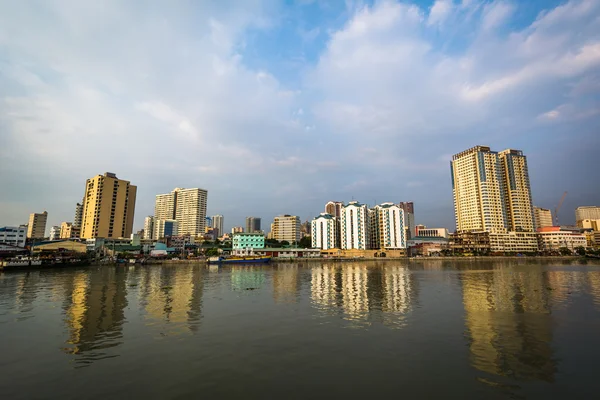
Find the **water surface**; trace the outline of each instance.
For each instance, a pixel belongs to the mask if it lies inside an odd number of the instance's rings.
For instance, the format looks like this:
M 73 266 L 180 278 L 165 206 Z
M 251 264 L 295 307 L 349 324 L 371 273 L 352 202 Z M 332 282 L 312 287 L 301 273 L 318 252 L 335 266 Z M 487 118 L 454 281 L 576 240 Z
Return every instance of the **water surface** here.
M 203 265 L 94 267 L 83 269 L 0 273 L 0 384 L 3 399 L 54 398 L 246 398 L 370 398 L 374 396 L 417 398 L 596 398 L 600 385 L 597 374 L 600 355 L 600 265 L 527 260 L 490 262 L 425 261 L 421 262 L 282 264 L 217 268 Z

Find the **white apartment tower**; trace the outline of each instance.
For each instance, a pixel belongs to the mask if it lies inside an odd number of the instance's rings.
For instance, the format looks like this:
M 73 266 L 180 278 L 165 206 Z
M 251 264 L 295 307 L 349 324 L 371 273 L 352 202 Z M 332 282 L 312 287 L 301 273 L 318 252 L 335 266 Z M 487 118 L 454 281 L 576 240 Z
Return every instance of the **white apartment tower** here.
M 155 218 L 152 216 L 147 216 L 144 221 L 144 232 L 143 239 L 148 240 L 156 239 L 155 238 Z
M 405 211 L 397 205 L 392 203 L 384 203 L 373 207 L 371 215 L 372 220 L 371 223 L 372 230 L 371 234 L 372 238 L 371 242 L 373 248 L 384 249 L 406 249 Z
M 311 221 L 311 234 L 312 248 L 319 248 L 323 250 L 326 250 L 334 248 L 339 248 L 337 226 L 338 226 L 336 218 L 330 214 L 326 213 L 322 213 Z
M 203 189 L 197 188 L 188 189 L 182 188 L 176 188 L 171 193 L 158 195 L 156 196 L 155 211 L 155 225 L 157 220 L 176 220 L 178 224 L 178 234 L 181 235 L 189 234 L 193 236 L 203 235 L 205 233 L 206 223 L 207 191 Z
M 369 211 L 366 205 L 361 204 L 357 201 L 353 201 L 342 207 L 341 216 L 341 242 L 340 244 L 342 249 L 356 249 L 365 250 L 370 247 L 369 227 Z

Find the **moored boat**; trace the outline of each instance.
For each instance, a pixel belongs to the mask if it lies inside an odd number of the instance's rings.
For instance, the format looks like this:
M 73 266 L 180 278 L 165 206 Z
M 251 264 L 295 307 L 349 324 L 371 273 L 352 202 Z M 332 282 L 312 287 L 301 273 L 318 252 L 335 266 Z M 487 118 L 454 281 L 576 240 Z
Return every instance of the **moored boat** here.
M 267 263 L 271 261 L 271 257 L 267 256 L 231 256 L 227 257 L 212 257 L 208 259 L 208 264 L 237 264 L 258 263 Z
M 18 258 L 14 259 L 5 260 L 0 262 L 0 267 L 3 268 L 29 267 L 34 266 L 41 266 L 43 261 L 39 259 L 23 258 Z

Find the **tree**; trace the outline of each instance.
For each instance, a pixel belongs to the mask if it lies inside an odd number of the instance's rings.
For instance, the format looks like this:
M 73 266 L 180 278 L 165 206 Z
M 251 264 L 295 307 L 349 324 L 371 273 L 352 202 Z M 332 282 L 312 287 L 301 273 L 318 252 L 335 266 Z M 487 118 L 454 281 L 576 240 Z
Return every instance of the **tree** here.
M 309 236 L 304 236 L 306 237 L 302 237 L 299 242 L 299 247 L 304 248 L 310 248 L 312 245 L 311 237 Z
M 575 252 L 580 256 L 585 256 L 586 254 L 586 249 L 584 247 L 580 246 L 575 248 Z
M 290 243 L 289 242 L 284 240 L 284 241 L 279 242 L 281 246 L 289 246 Z
M 567 256 L 572 255 L 572 251 L 565 247 L 563 247 L 559 249 L 560 254 L 563 256 Z
M 211 248 L 207 249 L 205 254 L 206 254 L 207 257 L 216 256 L 219 254 L 217 248 Z

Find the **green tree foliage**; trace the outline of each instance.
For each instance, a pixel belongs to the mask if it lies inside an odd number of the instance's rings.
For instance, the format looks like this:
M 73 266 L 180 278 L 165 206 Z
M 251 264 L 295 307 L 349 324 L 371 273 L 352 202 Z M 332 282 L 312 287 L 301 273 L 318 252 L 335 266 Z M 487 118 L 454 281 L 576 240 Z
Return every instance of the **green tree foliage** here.
M 566 256 L 572 255 L 572 254 L 571 250 L 565 247 L 561 248 L 560 247 L 559 251 L 561 255 Z
M 585 256 L 586 254 L 586 249 L 584 247 L 580 246 L 576 248 L 575 247 L 575 251 L 578 255 L 582 256 Z
M 205 254 L 206 254 L 207 257 L 216 256 L 219 254 L 218 249 L 216 248 L 210 248 L 208 249 L 207 249 Z
M 299 242 L 299 247 L 304 248 L 311 248 L 312 244 L 310 235 L 309 237 L 302 237 Z

